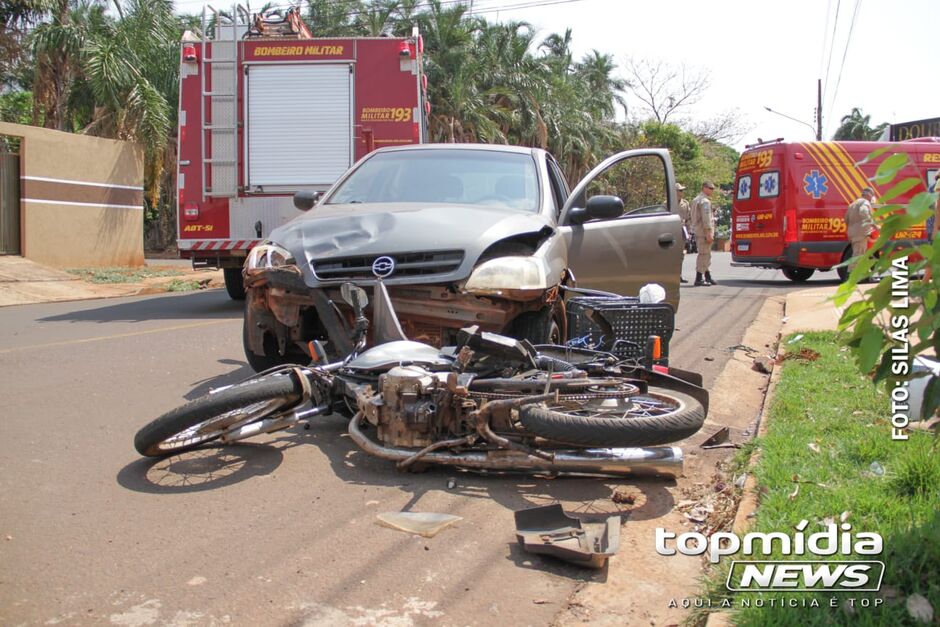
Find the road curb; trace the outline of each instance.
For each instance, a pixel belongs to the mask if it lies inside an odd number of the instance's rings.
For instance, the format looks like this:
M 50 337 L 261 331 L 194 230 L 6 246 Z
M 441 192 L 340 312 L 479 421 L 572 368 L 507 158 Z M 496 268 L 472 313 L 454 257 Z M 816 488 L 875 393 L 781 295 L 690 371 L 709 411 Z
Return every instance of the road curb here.
M 745 534 L 751 527 L 753 518 L 759 506 L 759 491 L 757 482 L 752 470 L 760 459 L 761 450 L 756 449 L 747 461 L 747 477 L 744 485 L 742 497 L 738 504 L 732 524 L 732 532 L 739 535 Z M 754 434 L 751 438 L 761 437 L 766 434 L 770 418 L 770 409 L 781 374 L 782 367 L 775 362 L 771 365 L 771 373 Z M 704 627 L 726 627 L 734 625 L 733 612 L 727 611 L 721 611 L 708 614 Z M 775 353 L 779 358 L 786 320 L 781 322 Z M 784 319 L 788 316 L 789 297 L 784 301 Z

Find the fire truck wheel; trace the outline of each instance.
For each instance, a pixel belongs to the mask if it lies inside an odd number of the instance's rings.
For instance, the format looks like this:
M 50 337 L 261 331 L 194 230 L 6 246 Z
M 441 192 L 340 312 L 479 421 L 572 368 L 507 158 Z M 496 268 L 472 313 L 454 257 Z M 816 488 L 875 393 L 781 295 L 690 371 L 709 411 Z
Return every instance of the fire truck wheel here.
M 839 279 L 840 283 L 846 281 L 849 275 L 850 271 L 849 267 L 845 265 L 841 267 L 837 268 L 837 272 Z M 841 260 L 842 265 L 849 260 L 852 256 L 852 252 L 851 247 L 847 247 L 843 253 Z
M 786 278 L 794 282 L 800 283 L 805 282 L 814 274 L 815 270 L 811 268 L 787 267 L 783 267 L 782 271 Z
M 229 296 L 234 300 L 244 300 L 246 297 L 243 274 L 241 268 L 223 268 L 225 286 Z

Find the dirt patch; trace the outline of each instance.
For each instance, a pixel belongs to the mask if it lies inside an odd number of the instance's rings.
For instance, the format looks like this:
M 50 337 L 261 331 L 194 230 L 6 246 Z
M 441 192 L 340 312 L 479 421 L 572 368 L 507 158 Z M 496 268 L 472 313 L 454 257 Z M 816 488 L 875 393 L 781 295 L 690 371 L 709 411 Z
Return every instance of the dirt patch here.
M 46 303 L 144 295 L 172 292 L 222 288 L 224 284 L 222 270 L 195 270 L 191 268 L 175 266 L 153 266 L 146 269 L 153 274 L 163 272 L 169 276 L 148 276 L 129 282 L 99 283 L 83 280 L 80 274 L 72 274 L 49 268 L 18 257 L 1 257 L 0 262 L 0 306 Z

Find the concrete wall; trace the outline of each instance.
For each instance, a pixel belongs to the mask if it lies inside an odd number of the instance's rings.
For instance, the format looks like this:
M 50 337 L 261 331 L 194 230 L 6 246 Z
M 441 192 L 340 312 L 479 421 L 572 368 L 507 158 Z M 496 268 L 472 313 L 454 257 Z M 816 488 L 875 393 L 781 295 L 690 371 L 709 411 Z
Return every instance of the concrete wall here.
M 137 144 L 34 127 L 0 122 L 0 134 L 20 137 L 21 255 L 39 263 L 64 268 L 99 266 L 135 266 L 143 264 L 143 151 Z

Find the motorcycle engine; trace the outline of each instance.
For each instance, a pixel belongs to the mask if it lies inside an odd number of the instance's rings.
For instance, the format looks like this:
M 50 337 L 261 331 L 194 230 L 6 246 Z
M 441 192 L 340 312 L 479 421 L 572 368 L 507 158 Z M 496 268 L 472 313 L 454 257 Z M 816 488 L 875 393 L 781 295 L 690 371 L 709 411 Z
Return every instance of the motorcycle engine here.
M 380 394 L 367 399 L 360 396 L 359 404 L 369 422 L 377 426 L 379 440 L 389 446 L 413 448 L 423 448 L 435 441 L 439 426 L 436 417 L 438 410 L 436 399 L 444 387 L 446 379 L 419 366 L 411 365 L 394 367 L 379 377 L 378 385 Z

